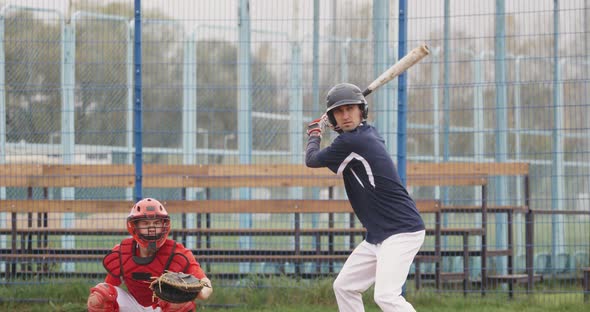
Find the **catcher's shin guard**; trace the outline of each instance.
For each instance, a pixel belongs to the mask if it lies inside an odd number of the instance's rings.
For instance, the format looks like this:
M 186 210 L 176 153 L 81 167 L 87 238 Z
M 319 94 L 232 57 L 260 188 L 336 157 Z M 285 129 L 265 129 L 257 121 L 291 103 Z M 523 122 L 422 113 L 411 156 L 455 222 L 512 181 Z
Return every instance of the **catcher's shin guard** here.
M 195 311 L 196 305 L 194 302 L 176 303 L 172 303 L 160 300 L 159 305 L 163 312 L 188 312 Z
M 88 298 L 87 303 L 88 312 L 119 312 L 119 306 L 117 300 L 118 293 L 115 287 L 107 283 L 99 283 L 94 287 L 90 289 L 90 294 Z

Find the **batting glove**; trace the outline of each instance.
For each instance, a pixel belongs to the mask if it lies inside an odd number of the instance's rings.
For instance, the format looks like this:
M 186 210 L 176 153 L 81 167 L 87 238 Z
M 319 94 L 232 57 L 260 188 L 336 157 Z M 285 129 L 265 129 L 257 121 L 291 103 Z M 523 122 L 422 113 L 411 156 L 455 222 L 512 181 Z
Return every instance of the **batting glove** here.
M 318 118 L 309 123 L 307 127 L 307 132 L 308 136 L 317 136 L 321 137 L 323 129 L 323 123 L 322 118 Z
M 337 126 L 333 125 L 332 124 L 329 120 L 328 116 L 324 113 L 321 118 L 323 123 L 323 127 L 322 129 L 323 131 L 328 128 L 338 132 L 341 129 Z

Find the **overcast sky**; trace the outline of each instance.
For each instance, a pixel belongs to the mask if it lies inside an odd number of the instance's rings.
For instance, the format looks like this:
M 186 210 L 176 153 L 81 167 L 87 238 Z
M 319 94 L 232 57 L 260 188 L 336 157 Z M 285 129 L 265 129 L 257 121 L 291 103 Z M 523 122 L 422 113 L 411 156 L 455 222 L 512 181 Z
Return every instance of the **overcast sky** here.
M 257 30 L 265 30 L 284 34 L 291 39 L 302 38 L 309 42 L 313 31 L 313 0 L 250 0 L 251 28 Z M 190 29 L 194 29 L 197 24 L 220 25 L 235 28 L 237 17 L 239 0 L 143 0 L 142 4 L 146 9 L 158 10 L 184 24 Z M 452 32 L 460 31 L 472 38 L 488 38 L 493 36 L 495 0 L 451 0 L 450 5 L 452 18 L 451 23 Z M 511 23 L 518 31 L 511 35 L 524 36 L 549 34 L 553 32 L 551 21 L 554 0 L 505 0 L 507 17 L 505 22 Z M 411 20 L 408 31 L 409 38 L 424 40 L 433 32 L 442 33 L 445 0 L 412 0 L 408 2 L 408 15 Z M 582 20 L 585 3 L 590 4 L 590 0 L 563 0 L 558 2 L 561 10 L 560 19 L 560 32 L 564 36 L 583 33 Z M 359 8 L 370 4 L 372 0 L 320 0 L 321 23 L 325 27 L 321 30 L 325 35 L 336 5 L 336 14 L 341 18 L 355 19 L 362 16 L 343 16 L 344 9 Z M 21 6 L 52 9 L 57 10 L 67 16 L 70 0 L 0 0 L 2 4 L 15 4 Z M 134 0 L 86 0 L 91 3 L 122 2 L 133 5 Z M 397 41 L 397 21 L 393 20 L 391 24 L 390 40 Z M 390 1 L 391 16 L 395 16 L 398 10 L 396 1 Z M 511 14 L 517 14 L 517 18 L 512 18 Z
M 174 18 L 185 21 L 213 21 L 236 20 L 239 0 L 143 0 L 142 5 L 146 8 L 157 9 Z M 309 21 L 313 15 L 313 0 L 250 0 L 252 20 L 279 20 L 284 24 L 293 19 L 293 15 L 297 10 L 300 19 Z M 454 23 L 460 26 L 462 17 L 473 16 L 476 20 L 478 13 L 485 15 L 493 14 L 496 1 L 492 0 L 450 0 L 452 15 L 457 17 Z M 444 13 L 444 0 L 407 0 L 409 16 L 432 17 L 442 17 Z M 518 12 L 522 14 L 552 11 L 554 0 L 505 0 L 506 13 Z M 66 14 L 71 0 L 0 0 L 4 4 L 8 3 L 23 6 L 56 9 Z M 323 18 L 330 18 L 333 11 L 332 7 L 335 2 L 338 11 L 344 6 L 359 6 L 371 2 L 371 0 L 320 0 L 320 10 Z M 565 23 L 572 20 L 567 18 L 568 12 L 579 12 L 587 0 L 561 0 L 559 4 L 563 17 L 561 22 Z M 121 2 L 133 4 L 134 0 L 89 0 L 89 2 L 101 3 L 110 2 Z M 397 1 L 391 1 L 392 11 L 397 11 Z

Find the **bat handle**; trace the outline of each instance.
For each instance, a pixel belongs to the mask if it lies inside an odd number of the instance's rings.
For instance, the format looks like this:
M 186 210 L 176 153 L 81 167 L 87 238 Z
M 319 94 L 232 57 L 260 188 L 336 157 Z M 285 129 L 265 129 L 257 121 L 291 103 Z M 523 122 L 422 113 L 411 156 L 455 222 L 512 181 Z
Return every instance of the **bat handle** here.
M 363 96 L 367 96 L 372 93 L 372 90 L 371 90 L 367 88 L 368 89 L 366 89 L 362 92 Z

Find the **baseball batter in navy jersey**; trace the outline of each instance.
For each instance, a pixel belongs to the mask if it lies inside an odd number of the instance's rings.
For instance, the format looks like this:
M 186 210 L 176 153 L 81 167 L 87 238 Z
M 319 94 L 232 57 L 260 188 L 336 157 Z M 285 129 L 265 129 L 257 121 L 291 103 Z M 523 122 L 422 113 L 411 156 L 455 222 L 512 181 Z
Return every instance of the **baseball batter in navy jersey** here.
M 374 300 L 383 311 L 416 311 L 401 294 L 411 265 L 424 240 L 425 234 L 425 226 L 413 200 L 402 183 L 392 160 L 387 151 L 384 141 L 375 128 L 367 123 L 368 107 L 366 100 L 357 86 L 345 82 L 332 87 L 327 96 L 327 110 L 325 115 L 309 124 L 307 132 L 309 137 L 306 152 L 306 166 L 315 168 L 327 167 L 336 174 L 342 175 L 347 196 L 356 215 L 367 231 L 365 240 L 356 247 L 346 261 L 333 285 L 339 309 L 344 312 L 354 312 L 365 311 L 361 294 L 374 284 Z M 340 133 L 327 148 L 320 149 L 322 133 L 328 126 Z

